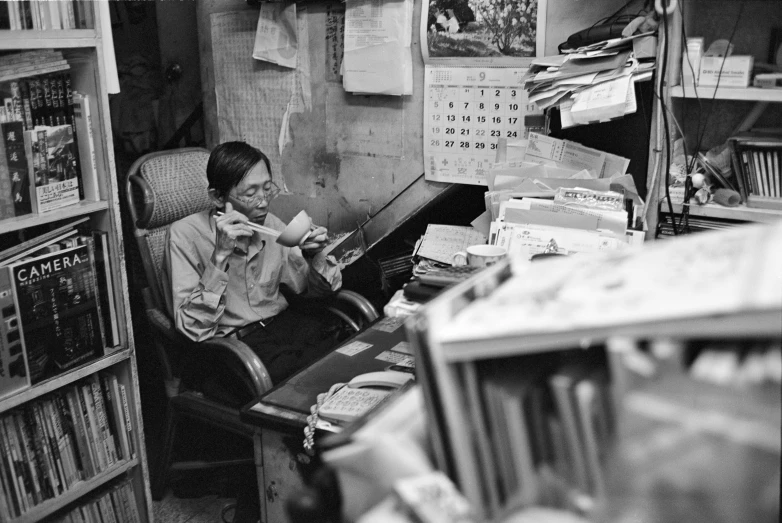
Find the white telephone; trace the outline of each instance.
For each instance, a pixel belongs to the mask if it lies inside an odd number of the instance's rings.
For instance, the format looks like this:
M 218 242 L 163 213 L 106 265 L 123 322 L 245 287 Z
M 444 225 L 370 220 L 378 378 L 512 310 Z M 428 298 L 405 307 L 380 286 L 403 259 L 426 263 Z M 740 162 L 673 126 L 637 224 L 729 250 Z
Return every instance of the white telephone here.
M 329 391 L 318 395 L 317 404 L 312 406 L 312 413 L 307 419 L 309 424 L 304 430 L 305 435 L 304 448 L 310 455 L 314 455 L 314 433 L 319 418 L 331 422 L 351 422 L 377 405 L 392 393 L 394 389 L 398 389 L 415 377 L 410 373 L 387 370 L 383 371 L 366 373 L 355 377 L 347 384 L 339 383 L 332 386 Z
M 318 416 L 327 421 L 348 422 L 362 415 L 376 405 L 391 393 L 393 389 L 399 388 L 413 378 L 412 374 L 394 371 L 381 371 L 363 374 L 355 377 L 349 382 L 327 398 L 318 409 Z

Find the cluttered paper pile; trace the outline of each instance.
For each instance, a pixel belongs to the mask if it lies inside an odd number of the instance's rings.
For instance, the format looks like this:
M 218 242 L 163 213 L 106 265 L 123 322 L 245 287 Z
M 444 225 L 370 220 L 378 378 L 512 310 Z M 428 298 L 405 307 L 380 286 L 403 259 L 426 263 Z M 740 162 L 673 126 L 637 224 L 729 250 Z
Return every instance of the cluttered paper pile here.
M 556 106 L 560 108 L 562 128 L 610 120 L 637 111 L 633 82 L 651 78 L 654 62 L 639 62 L 633 50 L 633 40 L 649 37 L 649 33 L 609 40 L 576 49 L 569 53 L 534 59 L 523 81 L 524 88 L 528 91 L 529 101 L 536 104 L 541 110 Z
M 486 233 L 490 243 L 505 247 L 511 256 L 526 259 L 541 253 L 570 254 L 620 248 L 641 243 L 644 236 L 641 225 L 644 203 L 638 195 L 632 176 L 626 173 L 629 160 L 568 141 L 531 133 L 528 140 L 498 143 L 498 160 L 487 173 L 488 190 L 485 194 L 486 211 L 472 223 L 475 228 Z

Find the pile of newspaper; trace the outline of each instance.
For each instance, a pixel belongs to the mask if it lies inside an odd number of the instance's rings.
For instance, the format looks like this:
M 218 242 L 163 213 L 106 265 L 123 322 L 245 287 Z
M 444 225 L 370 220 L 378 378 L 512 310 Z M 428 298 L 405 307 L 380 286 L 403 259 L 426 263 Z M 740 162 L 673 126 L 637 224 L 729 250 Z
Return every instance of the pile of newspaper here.
M 533 61 L 524 79 L 524 88 L 528 91 L 529 101 L 542 109 L 558 106 L 561 112 L 562 127 L 606 121 L 637 111 L 634 82 L 651 78 L 654 62 L 639 62 L 633 51 L 633 39 L 649 37 L 648 33 L 625 38 L 612 39 L 577 49 L 570 53 L 538 58 Z

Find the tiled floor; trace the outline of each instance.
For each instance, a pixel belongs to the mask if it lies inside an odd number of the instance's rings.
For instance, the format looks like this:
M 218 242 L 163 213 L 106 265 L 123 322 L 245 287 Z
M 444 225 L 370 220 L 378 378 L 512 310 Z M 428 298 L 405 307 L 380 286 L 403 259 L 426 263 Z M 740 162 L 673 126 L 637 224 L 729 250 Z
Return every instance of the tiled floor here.
M 153 514 L 155 523 L 222 523 L 221 512 L 223 507 L 234 500 L 227 498 L 221 498 L 215 495 L 189 499 L 177 498 L 169 493 L 162 501 L 153 502 Z M 233 515 L 232 511 L 226 514 L 229 520 Z

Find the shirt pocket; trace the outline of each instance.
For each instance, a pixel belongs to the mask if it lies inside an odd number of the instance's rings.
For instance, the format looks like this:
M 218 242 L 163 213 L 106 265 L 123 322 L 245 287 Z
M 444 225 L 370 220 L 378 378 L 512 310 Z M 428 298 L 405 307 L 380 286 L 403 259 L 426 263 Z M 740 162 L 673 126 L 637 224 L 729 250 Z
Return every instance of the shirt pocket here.
M 260 277 L 257 279 L 259 290 L 267 297 L 275 296 L 278 291 L 282 275 L 282 266 L 278 263 L 270 267 L 266 266 L 262 267 L 260 271 Z

